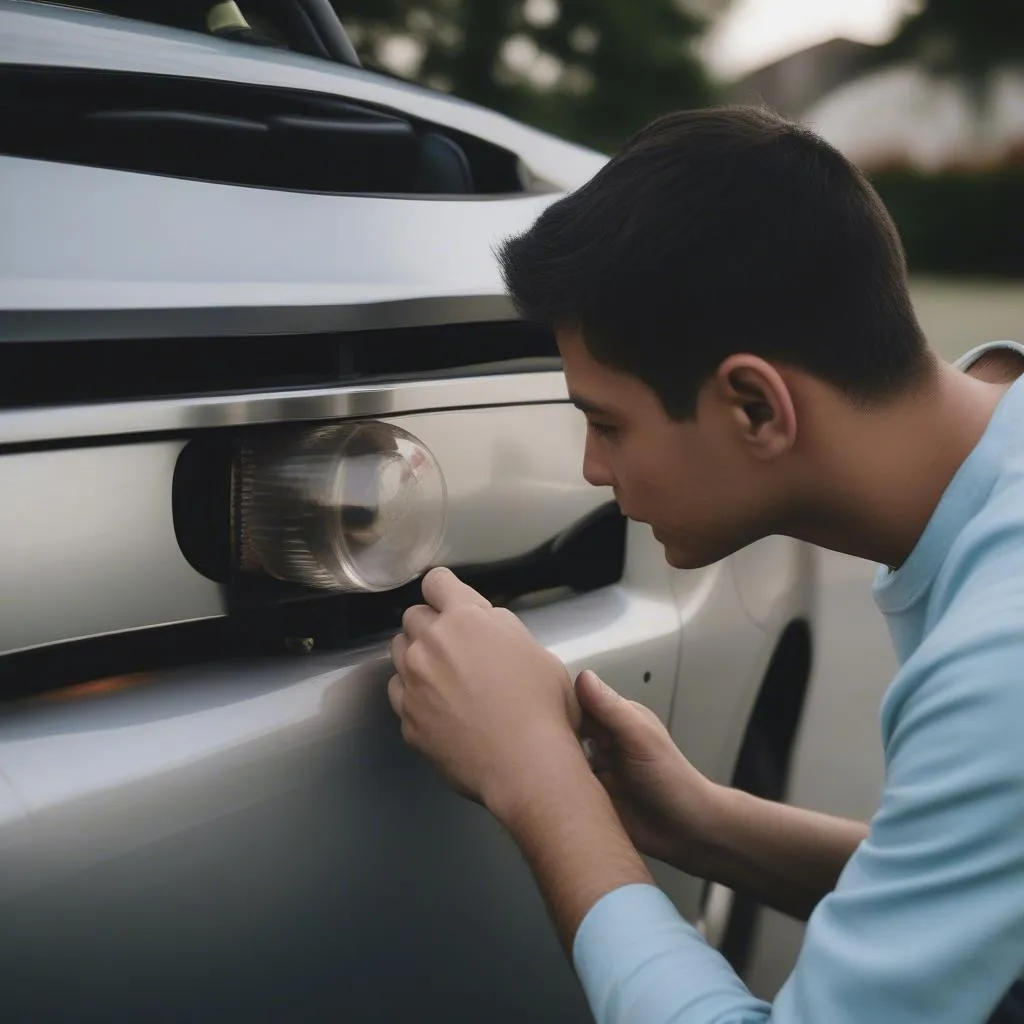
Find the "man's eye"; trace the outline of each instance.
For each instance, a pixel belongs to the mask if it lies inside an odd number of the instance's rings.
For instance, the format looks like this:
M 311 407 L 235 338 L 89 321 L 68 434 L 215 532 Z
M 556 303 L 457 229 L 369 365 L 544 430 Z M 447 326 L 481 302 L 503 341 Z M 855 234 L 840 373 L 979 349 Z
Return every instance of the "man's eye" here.
M 606 438 L 613 438 L 618 432 L 618 428 L 610 425 L 591 422 L 588 426 L 599 436 Z

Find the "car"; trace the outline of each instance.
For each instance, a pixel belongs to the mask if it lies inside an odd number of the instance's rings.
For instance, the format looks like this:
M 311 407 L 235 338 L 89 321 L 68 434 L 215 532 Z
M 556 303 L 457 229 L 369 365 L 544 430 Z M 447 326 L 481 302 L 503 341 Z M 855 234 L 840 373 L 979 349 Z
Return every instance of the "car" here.
M 588 1009 L 526 867 L 509 839 L 483 809 L 453 794 L 403 742 L 384 693 L 391 671 L 387 646 L 428 565 L 449 564 L 493 601 L 511 608 L 573 672 L 589 666 L 625 695 L 652 707 L 700 770 L 769 797 L 781 798 L 810 666 L 816 552 L 787 538 L 768 538 L 704 570 L 671 570 L 648 526 L 623 519 L 609 490 L 587 486 L 581 472 L 585 422 L 569 401 L 551 332 L 520 320 L 504 292 L 493 247 L 598 171 L 606 158 L 476 106 L 360 68 L 334 9 L 319 0 L 84 2 L 77 8 L 23 0 L 0 0 L 0 852 L 0 1015 L 6 1021 L 587 1021 Z M 755 905 L 658 864 L 656 876 L 675 902 L 740 967 L 750 952 Z

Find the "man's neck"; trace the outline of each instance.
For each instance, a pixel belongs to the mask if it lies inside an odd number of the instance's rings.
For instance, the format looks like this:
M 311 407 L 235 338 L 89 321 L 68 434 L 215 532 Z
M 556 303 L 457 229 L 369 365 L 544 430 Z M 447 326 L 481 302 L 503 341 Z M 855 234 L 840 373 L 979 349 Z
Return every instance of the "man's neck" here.
M 916 544 L 952 478 L 984 434 L 993 413 L 1012 381 L 1024 368 L 1019 359 L 1012 368 L 1009 360 L 985 360 L 970 376 L 938 360 L 927 384 L 915 393 L 871 412 L 849 410 L 830 424 L 827 440 L 811 459 L 827 467 L 828 486 L 802 513 L 793 534 L 822 546 L 898 568 L 905 561 Z

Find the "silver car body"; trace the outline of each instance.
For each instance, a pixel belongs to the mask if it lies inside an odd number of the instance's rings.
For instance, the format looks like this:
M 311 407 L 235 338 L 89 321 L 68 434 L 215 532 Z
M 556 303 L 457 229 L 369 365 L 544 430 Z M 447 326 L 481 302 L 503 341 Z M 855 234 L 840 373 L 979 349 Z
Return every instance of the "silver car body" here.
M 580 477 L 584 424 L 555 369 L 502 372 L 304 388 L 0 408 L 0 665 L 29 666 L 34 677 L 0 708 L 0 1014 L 8 1021 L 587 1020 L 586 1009 L 530 878 L 509 840 L 482 810 L 456 797 L 403 745 L 383 694 L 390 667 L 383 641 L 334 646 L 304 656 L 255 654 L 155 669 L 135 678 L 48 692 L 47 671 L 73 645 L 228 615 L 225 587 L 198 572 L 182 553 L 171 509 L 174 469 L 189 438 L 249 426 L 373 417 L 403 426 L 428 443 L 447 475 L 451 515 L 440 562 L 487 565 L 522 557 L 610 500 Z M 491 251 L 501 238 L 528 225 L 554 197 L 591 177 L 604 158 L 465 103 L 341 65 L 73 10 L 0 0 L 0 64 L 162 74 L 340 96 L 403 112 L 501 146 L 519 156 L 528 187 L 519 195 L 458 197 L 327 195 L 232 185 L 0 155 L 0 345 L 94 340 L 376 331 L 470 323 L 488 343 L 488 325 L 514 320 Z M 792 624 L 809 621 L 814 564 L 809 548 L 773 537 L 705 570 L 673 571 L 646 526 L 630 523 L 621 579 L 586 593 L 560 592 L 518 605 L 528 627 L 574 671 L 590 666 L 626 695 L 652 706 L 696 765 L 715 779 L 729 780 L 769 665 Z M 659 866 L 658 877 L 685 915 L 699 916 L 702 883 Z

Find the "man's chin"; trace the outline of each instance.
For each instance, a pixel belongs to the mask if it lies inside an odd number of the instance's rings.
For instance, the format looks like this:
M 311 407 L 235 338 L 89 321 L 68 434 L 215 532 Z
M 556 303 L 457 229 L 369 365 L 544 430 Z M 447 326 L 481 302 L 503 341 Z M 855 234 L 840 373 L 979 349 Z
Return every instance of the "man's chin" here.
M 719 560 L 718 558 L 701 557 L 700 553 L 691 549 L 685 548 L 671 541 L 656 537 L 662 545 L 666 561 L 672 568 L 680 570 L 691 570 L 703 568 Z
M 684 550 L 679 546 L 669 541 L 661 541 L 666 561 L 670 566 L 676 569 L 690 569 L 700 567 L 694 564 L 690 552 Z

